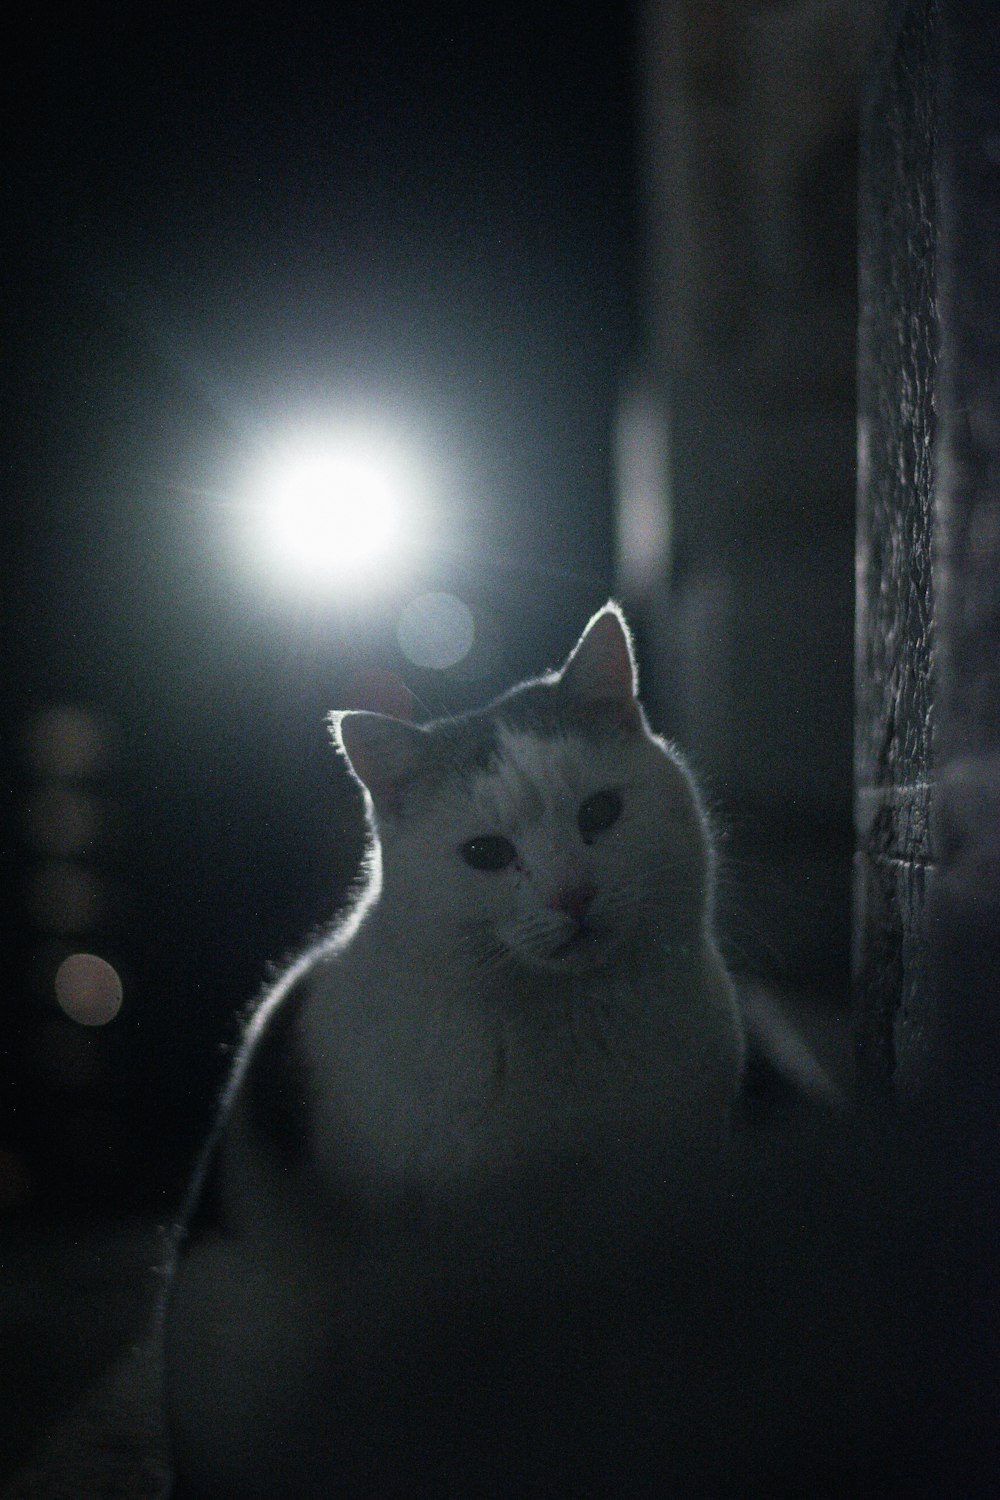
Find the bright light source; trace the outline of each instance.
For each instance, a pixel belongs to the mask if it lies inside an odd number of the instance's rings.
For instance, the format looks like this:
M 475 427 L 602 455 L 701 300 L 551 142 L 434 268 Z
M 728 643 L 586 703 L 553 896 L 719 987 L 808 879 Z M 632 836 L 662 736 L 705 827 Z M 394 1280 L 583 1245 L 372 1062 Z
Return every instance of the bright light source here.
M 348 586 L 367 583 L 400 553 L 404 532 L 400 485 L 392 462 L 354 446 L 297 453 L 276 466 L 263 485 L 261 512 L 265 544 L 272 556 L 301 580 L 323 585 Z

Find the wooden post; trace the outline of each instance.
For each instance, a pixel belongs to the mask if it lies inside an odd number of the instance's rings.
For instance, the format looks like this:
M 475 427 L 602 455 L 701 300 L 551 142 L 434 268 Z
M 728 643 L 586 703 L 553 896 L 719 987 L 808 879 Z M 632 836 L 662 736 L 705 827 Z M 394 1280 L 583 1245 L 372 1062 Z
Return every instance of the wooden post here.
M 929 824 L 931 791 L 935 632 L 932 557 L 934 398 L 938 359 L 937 290 L 938 233 L 937 170 L 938 6 L 918 0 L 894 12 L 872 69 L 863 105 L 859 229 L 860 271 L 855 795 L 856 817 L 854 974 L 859 1071 L 866 1088 L 882 1091 L 916 1076 L 926 1061 L 927 1013 L 925 905 L 931 857 Z
M 996 1074 L 1000 1051 L 1000 251 L 1000 18 L 994 5 L 975 0 L 909 0 L 893 9 L 869 81 L 863 117 L 860 226 L 859 501 L 857 572 L 855 971 L 858 1058 L 866 1087 L 914 1101 L 943 1089 L 951 1110 L 995 1113 Z

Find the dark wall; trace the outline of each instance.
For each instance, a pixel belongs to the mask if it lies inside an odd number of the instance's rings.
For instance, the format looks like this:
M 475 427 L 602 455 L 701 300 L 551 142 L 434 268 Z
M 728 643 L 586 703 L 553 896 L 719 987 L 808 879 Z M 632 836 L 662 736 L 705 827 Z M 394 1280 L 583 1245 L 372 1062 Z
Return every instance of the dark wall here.
M 942 8 L 942 106 L 940 144 L 939 376 L 934 529 L 935 609 L 938 635 L 935 740 L 937 787 L 931 828 L 938 869 L 929 910 L 933 988 L 937 993 L 942 1067 L 969 1106 L 980 1112 L 995 1141 L 997 1081 L 1000 1064 L 1000 534 L 1000 310 L 997 251 L 1000 240 L 1000 16 L 992 4 L 953 1 Z

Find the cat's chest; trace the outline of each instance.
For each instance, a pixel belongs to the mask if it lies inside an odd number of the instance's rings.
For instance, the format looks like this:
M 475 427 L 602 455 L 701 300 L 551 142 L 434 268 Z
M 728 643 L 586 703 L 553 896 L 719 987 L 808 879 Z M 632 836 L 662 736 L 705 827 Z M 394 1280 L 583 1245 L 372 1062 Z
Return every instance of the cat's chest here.
M 443 1184 L 505 1172 L 553 1152 L 570 1150 L 593 1133 L 672 1130 L 718 1108 L 729 1082 L 708 1077 L 723 1042 L 707 1015 L 696 1015 L 688 997 L 670 996 L 655 975 L 604 974 L 582 978 L 570 989 L 534 994 L 529 987 L 508 1008 L 492 1006 L 473 991 L 449 991 L 440 974 L 411 972 L 403 984 L 373 969 L 362 975 L 347 968 L 336 975 L 304 1018 L 306 1046 L 314 1076 L 317 1155 L 337 1177 L 344 1173 L 377 1191 L 387 1184 Z

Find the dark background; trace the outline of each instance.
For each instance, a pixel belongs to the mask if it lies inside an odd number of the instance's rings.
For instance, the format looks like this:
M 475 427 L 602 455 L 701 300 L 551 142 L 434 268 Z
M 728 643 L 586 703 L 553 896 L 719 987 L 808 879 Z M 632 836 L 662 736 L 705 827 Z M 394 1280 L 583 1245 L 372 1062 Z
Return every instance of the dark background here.
M 107 7 L 21 19 L 5 47 L 15 106 L 8 126 L 3 210 L 5 419 L 2 431 L 5 841 L 11 878 L 5 895 L 0 1138 L 8 1199 L 174 1202 L 236 1030 L 235 1019 L 266 971 L 329 914 L 359 855 L 358 811 L 328 745 L 323 718 L 367 668 L 399 670 L 431 710 L 473 703 L 558 659 L 613 586 L 611 430 L 635 340 L 637 229 L 633 15 L 627 6 L 592 7 L 570 28 L 556 9 L 338 6 L 270 10 Z M 295 594 L 254 563 L 246 546 L 245 477 L 293 424 L 371 413 L 426 461 L 432 528 L 416 567 L 397 585 L 348 602 Z M 100 829 L 72 858 L 98 882 L 102 912 L 79 931 L 40 918 L 32 894 L 48 857 L 29 830 L 43 777 L 28 748 L 51 706 L 83 710 L 105 746 L 82 784 L 101 804 Z M 434 587 L 458 593 L 474 612 L 477 646 L 454 672 L 424 673 L 405 664 L 394 638 L 400 606 Z M 82 1029 L 57 1011 L 51 981 L 60 956 L 80 948 L 109 958 L 124 980 L 124 1008 L 110 1026 Z

